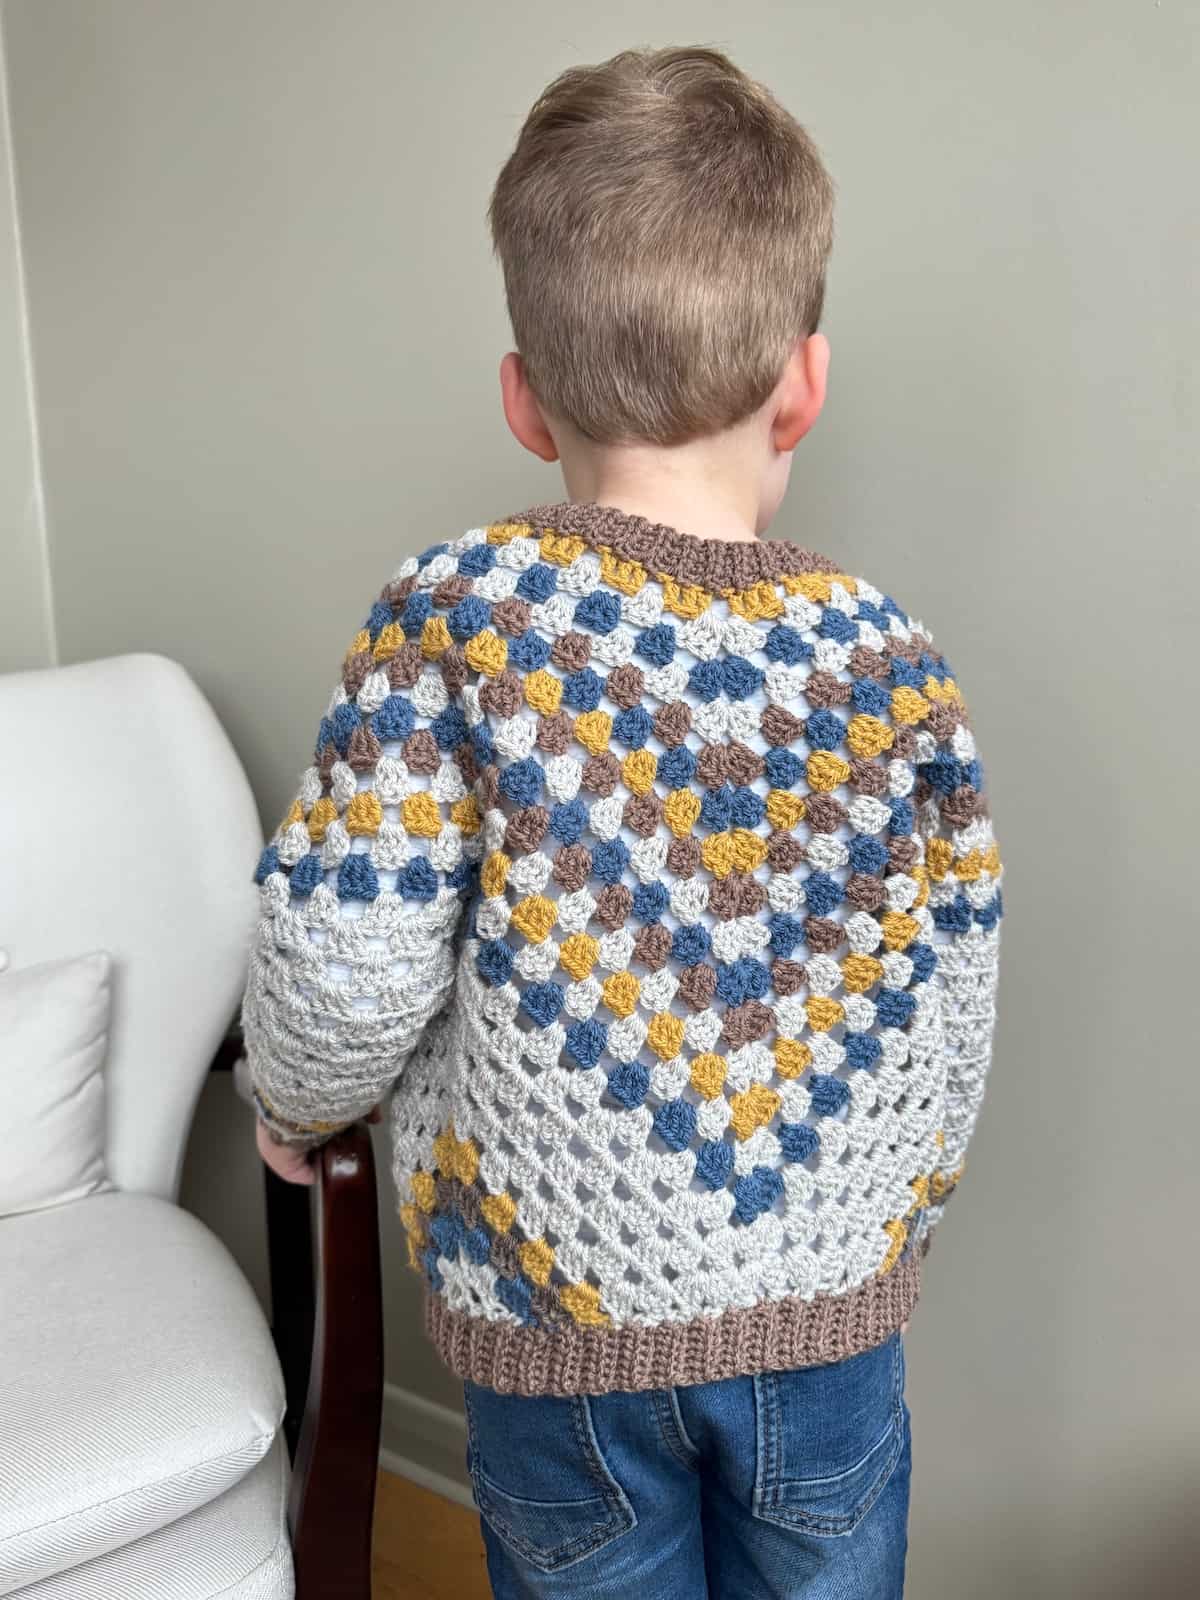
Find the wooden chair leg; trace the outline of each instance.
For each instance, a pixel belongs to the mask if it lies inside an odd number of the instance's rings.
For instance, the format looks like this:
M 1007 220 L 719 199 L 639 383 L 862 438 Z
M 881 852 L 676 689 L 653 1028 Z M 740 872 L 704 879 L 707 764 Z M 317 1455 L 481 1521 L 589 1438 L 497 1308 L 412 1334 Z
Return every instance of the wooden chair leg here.
M 372 1531 L 381 1423 L 383 1380 L 383 1324 L 378 1211 L 372 1146 L 368 1128 L 359 1123 L 319 1150 L 317 1190 L 316 1319 L 308 1393 L 295 1459 L 289 1508 L 298 1600 L 370 1600 Z

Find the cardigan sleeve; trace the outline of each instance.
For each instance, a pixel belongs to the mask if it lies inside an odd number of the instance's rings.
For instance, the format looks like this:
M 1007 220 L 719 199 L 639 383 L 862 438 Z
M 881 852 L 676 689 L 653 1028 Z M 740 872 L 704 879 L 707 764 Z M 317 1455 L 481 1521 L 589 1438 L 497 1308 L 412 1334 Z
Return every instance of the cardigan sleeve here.
M 917 773 L 917 829 L 924 846 L 924 871 L 932 920 L 931 946 L 936 958 L 935 980 L 940 990 L 940 1040 L 946 1084 L 939 1158 L 931 1175 L 922 1231 L 926 1244 L 964 1170 L 967 1148 L 978 1119 L 992 1059 L 999 966 L 1002 867 L 984 784 L 983 768 L 960 692 L 950 678 L 918 736 Z
M 456 934 L 477 874 L 481 814 L 471 786 L 476 772 L 466 719 L 446 663 L 448 635 L 424 596 L 415 612 L 407 563 L 381 594 L 348 650 L 295 798 L 263 850 L 254 875 L 260 887 L 260 910 L 241 1007 L 248 1075 L 258 1115 L 281 1142 L 312 1148 L 371 1111 L 390 1092 L 427 1024 L 447 1001 L 454 983 Z

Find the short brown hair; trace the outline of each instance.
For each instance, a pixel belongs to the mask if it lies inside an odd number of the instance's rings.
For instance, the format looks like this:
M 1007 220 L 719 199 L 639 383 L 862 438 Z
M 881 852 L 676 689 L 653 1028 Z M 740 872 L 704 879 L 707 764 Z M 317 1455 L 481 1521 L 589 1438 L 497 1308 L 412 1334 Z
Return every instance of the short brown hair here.
M 768 399 L 795 341 L 818 327 L 832 233 L 833 185 L 808 134 L 770 93 L 715 49 L 625 50 L 599 65 L 575 67 L 557 76 L 537 99 L 497 180 L 488 212 L 495 248 L 501 261 L 514 338 L 542 406 L 596 442 L 674 444 L 732 426 Z

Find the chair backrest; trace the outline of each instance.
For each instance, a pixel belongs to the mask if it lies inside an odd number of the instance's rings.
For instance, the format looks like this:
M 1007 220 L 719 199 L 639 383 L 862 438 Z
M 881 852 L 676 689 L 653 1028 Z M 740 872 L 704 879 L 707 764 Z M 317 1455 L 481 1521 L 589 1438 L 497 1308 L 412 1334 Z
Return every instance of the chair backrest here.
M 182 666 L 161 654 L 137 653 L 0 677 L 0 944 L 13 968 L 102 947 L 113 953 L 113 1018 L 105 1070 L 108 1110 L 107 1170 L 117 1187 L 176 1197 L 190 1119 L 208 1066 L 240 999 L 259 894 L 251 878 L 262 839 L 257 808 L 243 767 L 207 700 Z

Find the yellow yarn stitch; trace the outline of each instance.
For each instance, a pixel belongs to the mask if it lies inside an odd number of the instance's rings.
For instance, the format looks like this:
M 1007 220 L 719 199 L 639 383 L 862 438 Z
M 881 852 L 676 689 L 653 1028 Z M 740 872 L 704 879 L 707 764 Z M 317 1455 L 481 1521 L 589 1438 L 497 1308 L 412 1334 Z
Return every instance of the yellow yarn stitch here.
M 410 1180 L 411 1186 L 416 1203 L 423 1212 L 432 1212 L 435 1201 L 435 1181 L 432 1174 L 424 1171 L 418 1171 L 413 1174 Z
M 315 843 L 324 842 L 327 827 L 338 815 L 336 804 L 330 796 L 323 796 L 315 803 L 310 812 L 307 821 L 308 830 L 311 840 Z
M 701 802 L 698 796 L 686 789 L 672 791 L 664 803 L 664 816 L 669 828 L 676 837 L 683 837 L 690 834 L 700 814 Z
M 662 587 L 664 609 L 686 620 L 698 618 L 711 604 L 713 597 L 708 591 L 696 585 L 684 585 L 664 574 L 658 574 Z
M 494 545 L 506 545 L 516 538 L 529 536 L 532 532 L 532 528 L 528 524 L 516 522 L 506 522 L 490 525 L 487 530 L 487 542 Z
M 941 1172 L 932 1173 L 930 1180 L 930 1196 L 933 1203 L 938 1203 L 943 1200 L 948 1192 L 954 1188 L 961 1179 L 965 1170 L 965 1162 L 952 1173 L 948 1174 Z
M 493 522 L 488 531 L 488 544 L 512 544 L 513 539 L 527 539 L 534 530 L 527 522 Z
M 647 1037 L 650 1048 L 663 1060 L 672 1060 L 678 1055 L 683 1044 L 684 1030 L 684 1020 L 668 1012 L 662 1012 L 655 1015 L 649 1025 Z
M 604 982 L 602 992 L 605 1005 L 620 1018 L 630 1016 L 637 1006 L 640 991 L 640 985 L 638 980 L 631 972 L 621 972 L 610 975 Z
M 373 655 L 375 660 L 381 662 L 392 658 L 404 643 L 406 636 L 400 623 L 394 621 L 384 626 L 374 646 Z
M 953 862 L 952 869 L 956 878 L 960 881 L 967 882 L 976 880 L 981 876 L 983 868 L 982 852 L 976 847 L 964 855 L 956 857 Z
M 815 1032 L 826 1032 L 844 1020 L 845 1012 L 841 1004 L 827 996 L 812 996 L 805 1003 L 805 1009 L 811 1026 Z
M 581 933 L 570 935 L 564 942 L 559 949 L 559 962 L 576 982 L 585 979 L 599 957 L 599 943 L 594 937 Z
M 951 867 L 954 853 L 951 841 L 940 838 L 932 838 L 927 841 L 925 848 L 925 868 L 934 881 L 941 882 Z
M 916 920 L 906 914 L 888 911 L 879 918 L 886 948 L 891 951 L 902 951 L 917 938 L 921 928 Z
M 930 674 L 923 687 L 925 695 L 931 700 L 956 701 L 963 699 L 954 679 L 947 678 L 941 683 Z
M 785 609 L 784 603 L 774 585 L 765 581 L 761 581 L 742 591 L 723 590 L 722 594 L 735 614 L 751 621 L 773 619 L 783 614 Z
M 929 714 L 930 706 L 929 701 L 915 689 L 903 684 L 892 691 L 891 700 L 891 713 L 894 721 L 906 725 L 916 724 Z
M 506 1233 L 511 1227 L 517 1215 L 517 1205 L 510 1195 L 503 1193 L 499 1195 L 487 1195 L 480 1201 L 480 1210 L 486 1222 L 496 1233 Z
M 820 792 L 829 792 L 846 783 L 850 775 L 850 765 L 830 751 L 815 751 L 809 755 L 807 762 L 807 776 L 810 787 Z
M 778 1038 L 774 1044 L 775 1070 L 778 1076 L 789 1080 L 799 1077 L 812 1063 L 812 1053 L 810 1047 L 802 1042 L 786 1038 Z
M 421 632 L 421 653 L 426 660 L 436 660 L 451 646 L 452 640 L 445 619 L 438 614 L 426 619 Z
M 538 669 L 529 675 L 524 681 L 523 687 L 526 700 L 533 709 L 545 715 L 551 715 L 558 711 L 562 696 L 562 681 L 543 669 Z
M 907 1238 L 908 1229 L 903 1221 L 895 1219 L 887 1221 L 882 1224 L 883 1229 L 892 1241 L 891 1245 L 879 1270 L 878 1276 L 883 1276 L 890 1272 L 900 1256 Z
M 451 820 L 459 827 L 463 834 L 469 837 L 478 833 L 482 826 L 482 819 L 477 798 L 474 794 L 470 794 L 453 803 L 450 809 Z
M 653 785 L 657 768 L 657 758 L 651 750 L 642 749 L 630 753 L 625 759 L 622 766 L 622 776 L 626 785 L 634 795 L 641 796 L 649 792 Z
M 482 893 L 489 898 L 503 893 L 512 863 L 510 857 L 502 851 L 496 851 L 489 856 L 482 869 L 480 881 Z
M 610 1317 L 600 1309 L 600 1298 L 598 1289 L 586 1282 L 581 1284 L 564 1286 L 559 1292 L 560 1303 L 581 1326 L 608 1326 Z
M 540 552 L 543 559 L 564 567 L 576 560 L 584 553 L 586 546 L 580 539 L 547 530 L 540 542 Z
M 576 718 L 574 725 L 574 736 L 592 755 L 599 755 L 607 749 L 612 729 L 612 716 L 606 712 L 596 710 L 583 713 Z
M 799 823 L 805 815 L 805 804 L 804 799 L 788 791 L 773 789 L 768 792 L 765 809 L 768 819 L 773 827 L 782 831 L 788 831 Z
M 487 677 L 496 677 L 503 671 L 507 662 L 507 643 L 492 630 L 485 629 L 468 641 L 464 652 L 468 664 L 476 671 Z
M 405 796 L 401 809 L 401 821 L 406 833 L 422 837 L 435 837 L 441 832 L 442 820 L 438 804 L 427 790 Z
M 726 1067 L 724 1060 L 714 1053 L 706 1052 L 696 1056 L 691 1062 L 689 1075 L 692 1086 L 702 1097 L 709 1100 L 714 1099 L 721 1093 L 725 1079 Z
M 480 1157 L 478 1148 L 471 1139 L 461 1141 L 456 1139 L 452 1123 L 449 1128 L 437 1135 L 433 1142 L 433 1157 L 443 1176 L 456 1177 L 465 1184 L 473 1183 L 477 1175 Z
M 647 571 L 639 562 L 622 560 L 609 547 L 601 547 L 599 552 L 601 575 L 602 580 L 626 595 L 633 596 L 643 588 L 647 580 Z
M 344 659 L 344 663 L 349 661 L 355 654 L 370 650 L 371 644 L 369 630 L 364 628 L 357 632 L 346 651 Z
M 815 603 L 825 605 L 831 600 L 833 585 L 838 583 L 851 595 L 857 594 L 857 580 L 845 574 L 822 574 L 784 575 L 781 580 L 784 588 L 790 594 L 798 594 Z
M 277 834 L 282 834 L 295 823 L 305 820 L 301 798 L 297 796 L 292 802 L 287 812 L 281 821 L 277 830 Z
M 852 954 L 843 959 L 841 966 L 844 988 L 850 993 L 864 993 L 883 979 L 884 969 L 882 964 L 878 959 L 862 954 Z
M 374 836 L 383 822 L 383 808 L 376 794 L 371 790 L 357 791 L 346 808 L 344 821 L 348 833 L 353 836 Z
M 523 1271 L 538 1287 L 544 1287 L 549 1281 L 555 1262 L 554 1249 L 543 1239 L 527 1241 L 520 1246 L 518 1252 Z
M 408 1265 L 413 1268 L 419 1270 L 421 1266 L 420 1253 L 426 1243 L 427 1236 L 423 1218 L 416 1207 L 408 1204 L 400 1206 L 401 1221 L 405 1228 Z
M 860 713 L 852 718 L 847 728 L 846 743 L 854 754 L 865 759 L 874 758 L 894 744 L 895 730 L 875 717 Z
M 533 896 L 517 903 L 512 914 L 512 923 L 530 942 L 539 943 L 545 939 L 556 919 L 557 911 L 555 902 L 544 896 Z
M 767 858 L 767 841 L 760 836 L 743 828 L 711 835 L 704 840 L 701 846 L 701 858 L 705 866 L 719 878 L 723 878 L 733 871 L 752 872 Z
M 733 1095 L 730 1100 L 731 1115 L 730 1122 L 738 1139 L 743 1142 L 758 1128 L 768 1125 L 782 1104 L 780 1094 L 760 1083 L 754 1083 L 744 1092 Z

